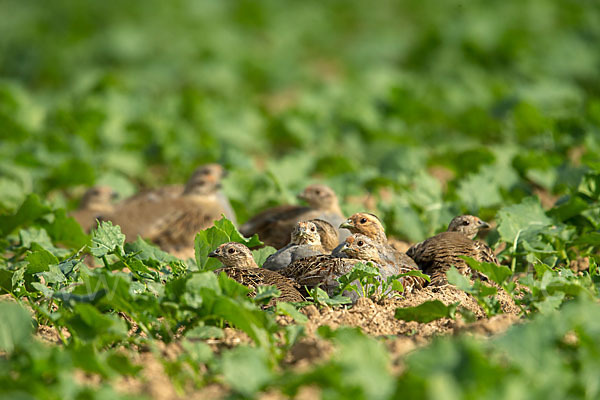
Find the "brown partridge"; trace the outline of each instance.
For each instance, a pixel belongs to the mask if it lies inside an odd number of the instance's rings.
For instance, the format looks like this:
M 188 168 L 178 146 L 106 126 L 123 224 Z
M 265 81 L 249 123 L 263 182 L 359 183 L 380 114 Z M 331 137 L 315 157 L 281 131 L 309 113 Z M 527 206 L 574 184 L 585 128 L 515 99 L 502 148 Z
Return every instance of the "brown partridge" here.
M 218 187 L 216 193 L 217 198 L 220 203 L 226 217 L 236 225 L 237 223 L 235 215 L 228 199 L 221 190 L 221 180 L 227 176 L 227 172 L 220 164 L 204 164 L 195 169 L 188 181 L 188 185 L 194 181 L 210 180 L 215 182 Z M 147 189 L 125 200 L 122 204 L 128 204 L 135 207 L 135 204 L 151 202 L 160 202 L 169 199 L 174 199 L 182 195 L 185 189 L 185 185 L 176 184 L 174 185 L 169 185 L 153 189 Z
M 391 276 L 407 272 L 411 270 L 416 270 L 416 266 L 412 264 L 392 264 L 382 259 L 380 246 L 366 236 L 359 234 L 355 234 L 346 238 L 342 251 L 350 258 L 341 258 L 328 255 L 315 256 L 296 261 L 280 271 L 281 274 L 295 280 L 299 285 L 311 287 L 320 285 L 330 296 L 338 285 L 337 278 L 351 271 L 358 262 L 372 262 L 374 266 L 378 268 L 383 278 L 386 279 Z M 413 290 L 423 287 L 425 281 L 421 278 L 407 276 L 400 278 L 407 294 Z
M 224 211 L 217 197 L 218 183 L 210 175 L 198 178 L 192 179 L 187 183 L 183 193 L 179 196 L 156 201 L 138 202 L 125 204 L 113 213 L 103 218 L 121 226 L 122 232 L 126 235 L 127 241 L 133 241 L 139 235 L 152 241 L 157 244 L 164 250 L 181 257 L 193 257 L 193 242 L 195 235 L 198 231 L 211 226 L 215 220 L 219 219 Z
M 102 186 L 96 186 L 87 190 L 81 200 L 79 208 L 68 214 L 72 217 L 79 223 L 85 232 L 89 232 L 92 228 L 96 226 L 96 221 L 101 215 L 111 213 L 114 209 L 113 201 L 117 198 L 117 193 L 113 191 L 110 187 Z
M 309 221 L 300 221 L 295 225 L 291 235 L 291 239 L 290 243 L 267 258 L 262 267 L 275 271 L 285 268 L 294 261 L 311 256 L 324 254 L 324 250 L 321 244 L 319 232 L 315 224 Z
M 406 264 L 417 268 L 415 262 L 403 252 L 399 251 L 389 244 L 387 237 L 380 219 L 376 215 L 368 213 L 356 213 L 339 226 L 347 229 L 352 233 L 363 234 L 380 246 L 382 257 L 388 262 L 396 264 Z M 335 256 L 341 250 L 341 245 L 333 251 Z
M 469 215 L 463 215 L 455 218 L 451 221 L 447 230 L 412 246 L 406 254 L 413 258 L 423 272 L 431 276 L 431 286 L 442 286 L 447 284 L 446 272 L 451 266 L 455 266 L 462 275 L 469 276 L 472 272 L 464 260 L 459 256 L 466 256 L 471 257 L 481 262 L 499 263 L 492 249 L 485 243 L 473 240 L 480 229 L 490 228 L 488 224 L 477 217 Z
M 239 228 L 240 232 L 247 237 L 257 234 L 262 241 L 267 245 L 280 249 L 289 243 L 291 232 L 296 222 L 318 218 L 326 221 L 337 227 L 343 220 L 337 197 L 332 189 L 324 185 L 310 185 L 297 197 L 307 202 L 309 206 L 284 205 L 268 209 L 253 217 Z M 340 236 L 347 236 L 347 231 L 339 231 Z
M 297 289 L 298 285 L 293 281 L 279 274 L 279 273 L 258 267 L 252 256 L 251 251 L 245 245 L 234 242 L 229 242 L 221 245 L 207 256 L 216 258 L 225 266 L 214 271 L 217 274 L 224 272 L 227 276 L 241 284 L 248 287 L 253 290 L 248 296 L 252 296 L 256 294 L 256 287 L 262 285 L 274 285 L 281 292 L 281 296 L 272 300 L 276 301 L 299 302 L 306 300 Z

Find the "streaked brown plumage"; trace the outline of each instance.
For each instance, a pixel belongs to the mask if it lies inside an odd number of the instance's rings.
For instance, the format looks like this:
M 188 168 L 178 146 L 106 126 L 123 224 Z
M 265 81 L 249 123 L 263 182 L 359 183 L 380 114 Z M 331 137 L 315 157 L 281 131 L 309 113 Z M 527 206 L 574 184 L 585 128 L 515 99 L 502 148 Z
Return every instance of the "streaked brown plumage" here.
M 451 266 L 455 266 L 460 273 L 466 276 L 470 276 L 472 272 L 467 263 L 458 256 L 466 256 L 471 257 L 481 262 L 499 263 L 492 249 L 485 243 L 472 240 L 480 229 L 490 226 L 476 217 L 467 215 L 454 218 L 449 225 L 448 231 L 443 232 L 414 245 L 407 251 L 407 255 L 414 259 L 422 271 L 431 276 L 431 286 L 442 286 L 447 284 L 446 272 Z
M 114 210 L 114 206 L 113 202 L 118 195 L 110 187 L 104 186 L 96 186 L 87 190 L 81 200 L 80 207 L 69 214 L 72 217 L 79 223 L 84 231 L 88 232 L 96 226 L 96 221 L 101 215 L 110 213 Z
M 388 240 L 381 222 L 377 216 L 373 214 L 360 212 L 353 215 L 339 226 L 347 229 L 354 234 L 361 234 L 366 236 L 376 243 L 379 247 L 380 253 L 387 262 L 395 264 L 408 264 L 417 267 L 415 263 L 404 253 L 397 250 L 389 244 Z M 340 251 L 342 247 L 338 247 L 334 253 L 336 255 L 336 251 Z
M 242 244 L 233 242 L 229 242 L 221 245 L 208 255 L 214 257 L 223 263 L 224 267 L 218 269 L 214 271 L 217 275 L 222 272 L 239 283 L 253 290 L 249 295 L 253 296 L 257 286 L 264 285 L 274 285 L 281 292 L 281 296 L 273 300 L 273 302 L 279 301 L 296 302 L 300 302 L 305 300 L 297 289 L 298 285 L 293 281 L 281 275 L 276 272 L 261 268 L 259 268 L 253 258 L 250 250 Z
M 247 237 L 257 234 L 262 241 L 267 245 L 280 249 L 289 243 L 290 239 L 290 234 L 296 222 L 318 218 L 326 221 L 330 223 L 334 226 L 338 226 L 343 220 L 337 197 L 331 188 L 324 185 L 311 185 L 298 195 L 299 198 L 307 202 L 309 206 L 284 205 L 268 209 L 253 217 L 239 228 L 240 232 Z
M 311 287 L 319 285 L 331 295 L 334 290 L 338 285 L 336 279 L 350 271 L 359 262 L 372 262 L 374 266 L 378 268 L 383 278 L 386 279 L 391 276 L 417 269 L 416 265 L 411 259 L 404 263 L 391 264 L 383 259 L 378 245 L 366 236 L 359 234 L 355 234 L 346 238 L 342 252 L 347 254 L 350 258 L 341 258 L 328 255 L 315 256 L 295 261 L 279 273 L 294 280 L 301 285 Z M 400 278 L 405 288 L 405 294 L 424 286 L 425 281 L 421 278 L 408 276 Z

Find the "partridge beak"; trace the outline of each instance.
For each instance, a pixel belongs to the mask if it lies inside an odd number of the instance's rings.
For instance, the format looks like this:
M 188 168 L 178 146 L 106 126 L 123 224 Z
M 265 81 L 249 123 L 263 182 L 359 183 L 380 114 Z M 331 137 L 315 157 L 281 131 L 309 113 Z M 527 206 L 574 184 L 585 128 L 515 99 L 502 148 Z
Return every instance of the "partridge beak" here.
M 210 257 L 214 258 L 218 256 L 218 253 L 215 251 L 217 250 L 210 252 L 208 255 L 208 257 Z
M 479 227 L 482 229 L 486 229 L 490 228 L 490 226 L 487 222 L 480 220 L 479 223 Z
M 348 249 L 349 248 L 347 244 L 345 242 L 343 246 L 340 250 L 341 252 L 345 253 Z
M 338 226 L 341 230 L 342 228 L 349 229 L 353 228 L 355 226 L 348 220 Z
M 115 191 L 114 190 L 111 194 L 111 196 L 110 196 L 112 200 L 117 200 L 119 198 L 119 194 Z
M 296 197 L 301 200 L 306 200 L 306 195 L 302 192 L 298 194 L 297 195 Z

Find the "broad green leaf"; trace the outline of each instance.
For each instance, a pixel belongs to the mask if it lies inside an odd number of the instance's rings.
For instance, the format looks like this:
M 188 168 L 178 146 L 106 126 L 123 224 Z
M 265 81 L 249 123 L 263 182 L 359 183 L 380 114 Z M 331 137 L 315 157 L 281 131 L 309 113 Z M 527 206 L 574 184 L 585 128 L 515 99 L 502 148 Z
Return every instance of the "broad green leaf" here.
M 33 251 L 28 253 L 25 259 L 28 263 L 26 270 L 28 274 L 32 274 L 45 271 L 48 271 L 50 265 L 55 265 L 59 263 L 58 259 L 51 253 L 35 243 L 31 246 Z
M 119 226 L 115 226 L 109 221 L 102 221 L 98 227 L 92 232 L 92 246 L 90 250 L 93 255 L 100 258 L 111 253 L 115 253 L 122 254 L 125 239 L 125 235 L 121 233 L 121 230 Z
M 256 235 L 249 239 L 244 238 L 230 221 L 224 217 L 219 220 L 215 221 L 214 226 L 199 232 L 196 236 L 194 242 L 197 267 L 202 271 L 216 269 L 220 263 L 215 259 L 208 258 L 208 254 L 214 250 L 220 245 L 227 242 L 236 242 L 241 243 L 249 247 L 255 247 L 264 244 L 258 240 L 258 236 Z
M 42 203 L 36 194 L 29 194 L 23 203 L 15 213 L 11 215 L 4 215 L 0 216 L 0 235 L 5 236 L 10 233 L 16 228 L 20 226 L 26 226 L 39 218 L 51 212 L 50 208 Z
M 277 302 L 276 308 L 277 314 L 282 315 L 287 315 L 293 318 L 295 322 L 301 324 L 305 323 L 309 320 L 305 315 L 300 312 L 291 304 L 284 302 Z
M 262 266 L 268 257 L 273 254 L 278 250 L 270 246 L 266 246 L 256 250 L 252 250 L 253 257 L 258 266 Z
M 42 225 L 53 240 L 54 243 L 61 243 L 69 247 L 80 248 L 90 243 L 90 239 L 88 235 L 84 233 L 81 227 L 74 218 L 67 216 L 64 209 L 55 210 L 53 222 L 49 223 L 46 223 Z
M 17 347 L 25 346 L 30 340 L 33 326 L 31 317 L 27 311 L 17 303 L 5 301 L 0 301 L 0 318 L 3 322 L 0 325 L 0 351 L 11 353 Z
M 395 318 L 407 321 L 415 321 L 425 323 L 442 318 L 450 318 L 454 319 L 457 307 L 458 307 L 459 303 L 455 303 L 447 305 L 438 300 L 430 300 L 432 301 L 427 301 L 415 307 L 397 308 L 395 314 Z
M 185 337 L 189 339 L 195 339 L 202 340 L 215 338 L 219 339 L 224 337 L 224 333 L 222 329 L 215 326 L 203 325 L 205 326 L 199 326 L 194 328 L 190 330 L 185 333 Z
M 511 269 L 506 266 L 502 265 L 498 265 L 491 263 L 483 262 L 479 262 L 469 257 L 461 256 L 470 267 L 475 270 L 483 273 L 490 279 L 500 285 L 504 284 L 507 279 L 512 275 Z
M 537 199 L 529 197 L 525 199 L 522 203 L 505 207 L 498 212 L 498 231 L 503 241 L 507 242 L 511 244 L 519 237 L 525 237 L 525 233 L 536 232 L 552 224 L 552 220 L 547 216 Z
M 12 280 L 14 272 L 3 269 L 0 269 L 0 294 L 3 294 L 12 292 L 13 288 Z
M 271 380 L 273 376 L 265 351 L 259 348 L 254 348 L 245 346 L 241 346 L 226 352 L 222 358 L 222 368 L 225 381 L 236 391 L 248 397 L 252 396 Z

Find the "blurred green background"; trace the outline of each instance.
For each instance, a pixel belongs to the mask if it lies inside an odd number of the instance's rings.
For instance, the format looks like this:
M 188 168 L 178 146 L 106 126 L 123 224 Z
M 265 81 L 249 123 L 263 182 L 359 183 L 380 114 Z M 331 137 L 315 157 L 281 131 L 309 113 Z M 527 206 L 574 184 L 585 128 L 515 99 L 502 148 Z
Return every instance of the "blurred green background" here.
M 340 195 L 345 213 L 368 209 L 379 212 L 391 233 L 407 240 L 419 240 L 439 229 L 455 214 L 469 211 L 491 219 L 499 207 L 538 194 L 546 207 L 577 184 L 588 168 L 600 170 L 600 3 L 596 0 L 468 1 L 243 1 L 106 1 L 58 0 L 50 2 L 2 0 L 0 8 L 0 213 L 15 209 L 27 193 L 36 192 L 57 204 L 73 209 L 86 186 L 109 183 L 125 197 L 141 187 L 184 181 L 198 164 L 219 161 L 232 172 L 224 184 L 241 221 L 269 205 L 294 201 L 294 194 L 309 182 L 329 183 Z

